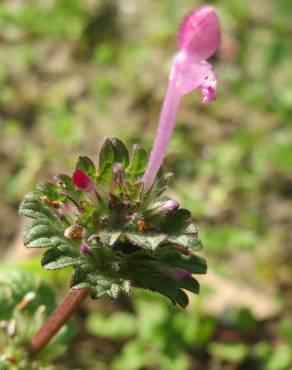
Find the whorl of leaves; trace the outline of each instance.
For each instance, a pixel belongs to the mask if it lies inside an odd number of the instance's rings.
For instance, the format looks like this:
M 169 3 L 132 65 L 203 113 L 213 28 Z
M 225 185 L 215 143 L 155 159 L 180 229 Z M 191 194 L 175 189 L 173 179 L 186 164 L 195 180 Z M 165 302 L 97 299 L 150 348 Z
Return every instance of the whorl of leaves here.
M 55 177 L 55 183 L 40 184 L 36 190 L 26 195 L 19 209 L 19 213 L 33 219 L 25 231 L 24 242 L 27 248 L 47 248 L 42 258 L 42 266 L 47 269 L 59 269 L 72 265 L 74 272 L 70 284 L 73 289 L 90 288 L 92 298 L 98 298 L 106 294 L 116 299 L 121 292 L 128 293 L 132 286 L 148 289 L 161 293 L 182 307 L 188 305 L 188 298 L 184 290 L 199 294 L 199 283 L 189 274 L 188 278 L 178 276 L 177 272 L 182 271 L 193 274 L 204 274 L 207 267 L 205 260 L 194 253 L 201 249 L 201 244 L 198 238 L 196 225 L 192 223 L 190 211 L 180 208 L 172 209 L 167 207 L 169 199 L 162 196 L 167 186 L 169 177 L 161 168 L 151 189 L 144 193 L 142 179 L 147 163 L 147 153 L 138 145 L 134 145 L 131 156 L 123 143 L 118 138 L 107 138 L 100 149 L 98 170 L 89 158 L 80 155 L 77 161 L 76 169 L 84 172 L 94 182 L 94 191 L 86 192 L 78 190 L 71 177 L 62 174 Z M 81 242 L 89 245 L 89 253 L 83 253 L 80 249 Z

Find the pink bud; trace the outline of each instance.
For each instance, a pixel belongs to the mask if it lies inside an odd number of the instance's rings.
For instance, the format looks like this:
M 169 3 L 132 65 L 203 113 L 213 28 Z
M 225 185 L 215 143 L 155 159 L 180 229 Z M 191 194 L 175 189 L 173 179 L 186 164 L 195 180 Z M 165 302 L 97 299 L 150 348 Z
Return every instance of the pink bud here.
M 155 211 L 159 213 L 168 213 L 173 211 L 179 208 L 179 204 L 176 200 L 172 200 L 170 199 L 168 200 L 162 201 L 154 205 L 154 214 L 155 212 Z
M 175 210 L 179 207 L 179 203 L 175 200 L 168 200 L 162 205 L 162 209 L 166 211 L 166 212 L 170 211 L 174 211 Z
M 116 162 L 113 165 L 113 171 L 114 175 L 113 182 L 113 187 L 114 185 L 114 184 L 118 184 L 122 185 L 123 181 L 123 177 L 124 173 L 123 174 L 123 169 L 120 163 Z
M 59 218 L 61 218 L 64 214 L 61 208 L 55 208 L 54 211 L 55 215 Z
M 120 163 L 119 162 L 115 162 L 113 165 L 113 172 L 116 174 L 121 174 L 123 170 L 123 169 Z
M 89 245 L 87 243 L 83 242 L 80 246 L 80 252 L 85 254 L 89 253 L 90 249 Z
M 182 22 L 179 32 L 179 44 L 182 50 L 183 50 L 196 61 L 206 60 L 214 54 L 219 45 L 221 36 L 220 35 L 220 26 L 218 17 L 213 7 L 211 6 L 202 6 L 188 14 Z
M 86 173 L 81 170 L 76 170 L 73 175 L 72 178 L 73 181 L 75 186 L 80 190 L 87 192 L 89 192 L 93 190 L 94 188 L 94 184 L 92 180 Z
M 63 211 L 69 214 L 72 212 L 72 206 L 69 204 L 65 203 L 63 206 Z

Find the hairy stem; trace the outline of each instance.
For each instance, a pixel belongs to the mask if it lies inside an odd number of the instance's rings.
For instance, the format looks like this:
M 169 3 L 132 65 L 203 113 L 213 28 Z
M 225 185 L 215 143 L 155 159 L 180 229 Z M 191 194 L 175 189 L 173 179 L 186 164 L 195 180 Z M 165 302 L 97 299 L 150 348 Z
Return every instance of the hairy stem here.
M 83 301 L 89 293 L 89 289 L 87 288 L 76 290 L 70 290 L 58 308 L 54 311 L 40 330 L 36 334 L 32 339 L 28 345 L 27 349 L 30 356 L 34 355 L 41 351 L 43 348 L 51 339 L 66 322 L 70 317 L 78 308 Z
M 147 168 L 143 178 L 144 186 L 144 191 L 149 190 L 153 183 L 161 165 L 167 149 L 175 124 L 176 115 L 180 101 L 180 93 L 178 88 L 177 83 L 179 72 L 174 64 L 173 69 L 170 77 L 166 95 L 164 101 L 161 111 L 160 116 L 158 127 L 154 143 Z

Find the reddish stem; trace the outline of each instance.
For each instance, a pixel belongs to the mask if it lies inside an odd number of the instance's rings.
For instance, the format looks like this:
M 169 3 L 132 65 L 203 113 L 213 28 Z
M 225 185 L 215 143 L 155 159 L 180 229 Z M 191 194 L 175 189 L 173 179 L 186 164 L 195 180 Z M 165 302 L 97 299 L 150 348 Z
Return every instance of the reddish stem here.
M 28 355 L 32 356 L 38 353 L 50 340 L 58 331 L 78 308 L 88 294 L 90 288 L 84 288 L 77 290 L 70 290 L 60 305 L 51 315 L 43 326 L 31 340 L 28 346 Z

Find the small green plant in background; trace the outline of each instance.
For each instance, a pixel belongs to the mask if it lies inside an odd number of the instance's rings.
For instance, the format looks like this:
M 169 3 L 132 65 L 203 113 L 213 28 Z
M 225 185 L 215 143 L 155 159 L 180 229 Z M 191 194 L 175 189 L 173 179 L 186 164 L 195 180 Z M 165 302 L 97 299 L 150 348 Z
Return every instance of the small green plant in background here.
M 86 320 L 86 328 L 89 333 L 109 343 L 120 343 L 124 345 L 114 358 L 99 358 L 93 355 L 91 361 L 99 361 L 100 364 L 109 363 L 111 369 L 120 370 L 126 368 L 130 370 L 137 370 L 154 366 L 164 370 L 189 370 L 196 360 L 200 359 L 207 369 L 214 360 L 219 368 L 226 366 L 233 368 L 252 368 L 256 363 L 256 368 L 274 370 L 288 370 L 292 360 L 290 348 L 292 328 L 290 320 L 285 320 L 276 327 L 279 334 L 279 345 L 275 348 L 268 338 L 253 343 L 258 332 L 262 330 L 261 324 L 255 319 L 248 308 L 240 308 L 231 310 L 221 321 L 205 312 L 201 304 L 203 299 L 208 299 L 208 294 L 199 297 L 191 309 L 186 311 L 182 311 L 168 304 L 167 300 L 162 297 L 152 295 L 145 291 L 136 291 L 133 295 L 131 310 L 116 312 L 111 314 L 91 313 Z
M 110 315 L 106 315 L 97 313 L 92 313 L 86 321 L 86 327 L 89 333 L 106 339 L 110 341 L 125 341 L 125 344 L 119 354 L 111 362 L 112 369 L 121 370 L 125 368 L 132 370 L 136 370 L 150 366 L 159 366 L 159 368 L 167 370 L 185 370 L 190 368 L 191 360 L 187 351 L 193 349 L 202 349 L 207 346 L 217 327 L 216 321 L 211 317 L 200 312 L 198 305 L 190 311 L 182 311 L 169 305 L 165 299 L 148 294 L 147 292 L 138 291 L 134 293 L 133 306 L 133 312 L 117 312 Z
M 0 347 L 1 351 L 0 358 L 0 369 L 23 370 L 33 369 L 40 370 L 57 370 L 51 364 L 54 359 L 64 354 L 66 347 L 66 342 L 71 338 L 74 333 L 72 325 L 65 325 L 54 339 L 38 357 L 33 359 L 28 358 L 25 347 L 32 336 L 39 330 L 56 307 L 56 299 L 53 287 L 45 281 L 38 279 L 29 271 L 19 267 L 0 264 Z

